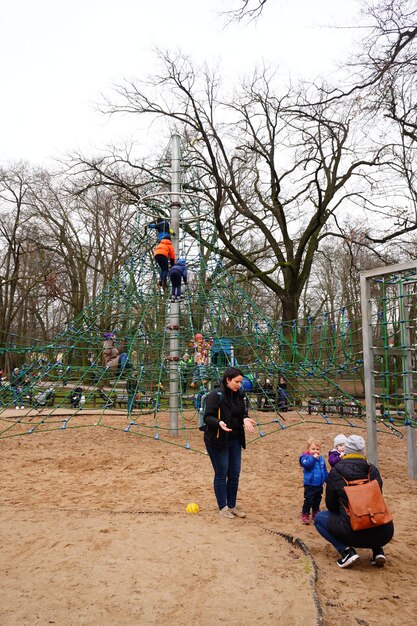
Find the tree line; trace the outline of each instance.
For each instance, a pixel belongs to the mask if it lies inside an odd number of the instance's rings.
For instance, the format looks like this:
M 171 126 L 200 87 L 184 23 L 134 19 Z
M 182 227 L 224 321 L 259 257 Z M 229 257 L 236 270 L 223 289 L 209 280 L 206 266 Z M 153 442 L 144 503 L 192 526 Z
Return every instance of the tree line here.
M 349 303 L 358 319 L 358 278 L 360 270 L 415 258 L 417 117 L 415 96 L 417 11 L 410 1 L 384 0 L 365 9 L 368 29 L 361 48 L 341 71 L 335 84 L 323 79 L 320 83 L 283 86 L 270 68 L 259 68 L 231 91 L 217 70 L 197 66 L 183 54 L 159 53 L 160 72 L 148 78 L 121 82 L 103 105 L 103 112 L 128 114 L 134 119 L 160 120 L 167 132 L 178 132 L 183 139 L 183 189 L 204 198 L 219 238 L 205 238 L 192 219 L 182 226 L 206 252 L 214 249 L 259 305 L 275 319 L 287 321 Z M 0 325 L 3 342 L 13 342 L 13 336 L 48 339 L 84 309 L 120 268 L 129 251 L 129 234 L 134 231 L 136 211 L 144 194 L 151 189 L 170 189 L 170 163 L 137 157 L 133 148 L 114 148 L 102 156 L 73 155 L 50 172 L 18 162 L 0 170 Z M 240 12 L 255 10 L 261 20 L 268 2 L 244 0 Z

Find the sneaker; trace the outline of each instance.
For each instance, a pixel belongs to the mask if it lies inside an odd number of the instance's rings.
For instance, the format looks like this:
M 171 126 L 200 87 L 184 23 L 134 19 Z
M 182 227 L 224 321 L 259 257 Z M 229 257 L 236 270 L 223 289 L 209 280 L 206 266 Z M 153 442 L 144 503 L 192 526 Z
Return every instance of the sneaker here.
M 175 303 L 176 301 L 176 300 L 175 296 L 172 296 L 171 299 L 171 303 Z
M 220 516 L 226 518 L 232 519 L 235 517 L 231 510 L 226 506 L 220 510 Z
M 19 406 L 15 406 L 15 409 L 18 410 L 19 410 Z
M 386 562 L 386 558 L 384 554 L 384 552 L 382 548 L 381 548 L 376 551 L 374 551 L 370 563 L 378 567 L 384 567 L 384 566 Z
M 22 405 L 20 408 L 21 409 L 22 409 L 26 408 Z
M 310 523 L 310 515 L 307 513 L 302 513 L 301 516 L 301 522 L 306 525 L 309 525 Z
M 319 510 L 315 510 L 317 511 L 312 511 L 312 520 L 314 521 L 316 517 L 319 512 Z
M 355 563 L 359 558 L 359 556 L 353 548 L 347 548 L 341 553 L 341 557 L 337 561 L 337 565 L 341 568 L 345 568 L 349 567 Z
M 234 508 L 229 508 L 229 511 L 231 511 L 233 515 L 240 518 L 244 518 L 246 517 L 246 513 L 238 508 L 236 507 L 232 507 Z

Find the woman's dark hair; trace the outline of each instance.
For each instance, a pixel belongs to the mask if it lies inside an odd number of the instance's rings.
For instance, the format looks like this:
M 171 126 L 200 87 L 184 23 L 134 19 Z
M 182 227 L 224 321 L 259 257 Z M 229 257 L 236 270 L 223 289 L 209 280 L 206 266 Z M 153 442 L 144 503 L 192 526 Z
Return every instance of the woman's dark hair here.
M 234 367 L 228 367 L 225 371 L 222 379 L 222 383 L 223 387 L 227 387 L 227 380 L 230 379 L 228 380 L 235 378 L 239 376 L 244 376 L 243 372 L 239 369 Z

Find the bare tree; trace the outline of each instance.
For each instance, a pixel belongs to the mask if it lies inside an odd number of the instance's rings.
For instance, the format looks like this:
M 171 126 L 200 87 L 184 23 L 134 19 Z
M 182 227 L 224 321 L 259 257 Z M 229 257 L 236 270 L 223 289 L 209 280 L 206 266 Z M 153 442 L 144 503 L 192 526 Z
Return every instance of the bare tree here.
M 70 191 L 63 189 L 63 182 L 61 178 L 56 179 L 47 172 L 41 172 L 31 185 L 27 200 L 30 211 L 31 220 L 36 226 L 36 240 L 40 249 L 54 255 L 56 263 L 53 269 L 56 295 L 67 309 L 69 320 L 79 314 L 91 301 L 106 282 L 117 273 L 128 253 L 130 239 L 127 234 L 134 219 L 132 208 L 121 200 L 119 190 L 114 194 L 104 186 L 102 188 L 86 186 L 84 178 L 78 181 L 78 188 L 72 179 Z M 49 275 L 49 288 L 53 287 Z
M 125 202 L 119 186 L 91 185 L 85 176 L 66 178 L 41 170 L 33 170 L 28 165 L 18 164 L 0 173 L 0 258 L 1 262 L 0 281 L 0 341 L 2 345 L 31 346 L 35 340 L 45 341 L 61 331 L 64 325 L 78 315 L 91 303 L 101 290 L 117 273 L 129 254 L 130 236 L 135 219 L 134 208 Z
M 28 261 L 31 251 L 28 228 L 29 218 L 26 209 L 26 203 L 29 190 L 30 176 L 28 168 L 23 164 L 18 164 L 9 170 L 1 170 L 0 175 L 0 204 L 1 218 L 0 223 L 1 259 L 0 282 L 0 323 L 1 335 L 0 342 L 4 346 L 14 342 L 21 342 L 21 336 L 24 331 L 22 327 L 22 312 L 26 299 L 30 293 L 42 280 L 42 275 L 38 270 L 38 264 L 31 265 Z
M 246 20 L 250 21 L 255 20 L 260 16 L 268 0 L 239 0 L 238 6 L 236 8 L 225 11 L 225 14 L 229 21 L 238 21 Z
M 327 102 L 348 101 L 355 98 L 363 116 L 364 124 L 371 129 L 379 128 L 379 132 L 373 131 L 373 141 L 388 146 L 390 167 L 383 172 L 390 184 L 385 184 L 387 201 L 391 204 L 393 220 L 389 229 L 383 225 L 381 230 L 367 233 L 368 243 L 385 244 L 401 236 L 405 238 L 417 228 L 416 164 L 415 153 L 417 134 L 416 76 L 417 60 L 417 9 L 413 0 L 382 0 L 378 2 L 365 2 L 363 12 L 367 34 L 361 42 L 361 48 L 346 65 L 349 74 L 344 82 L 350 87 L 322 87 L 322 99 Z
M 284 320 L 296 319 L 301 294 L 310 273 L 315 253 L 322 239 L 332 232 L 340 232 L 335 217 L 347 202 L 371 197 L 376 180 L 370 178 L 370 171 L 383 166 L 383 149 L 355 144 L 360 134 L 360 125 L 356 120 L 357 111 L 351 106 L 334 105 L 325 102 L 310 105 L 311 95 L 300 89 L 278 94 L 272 88 L 273 78 L 263 71 L 243 85 L 240 91 L 227 98 L 221 97 L 220 78 L 207 71 L 195 70 L 187 57 L 162 55 L 163 72 L 146 83 L 132 82 L 117 87 L 120 103 L 108 102 L 108 111 L 163 117 L 185 137 L 188 145 L 187 158 L 199 172 L 199 186 L 185 182 L 184 187 L 205 194 L 212 208 L 213 219 L 217 229 L 221 254 L 232 262 L 241 266 L 278 296 L 281 302 Z

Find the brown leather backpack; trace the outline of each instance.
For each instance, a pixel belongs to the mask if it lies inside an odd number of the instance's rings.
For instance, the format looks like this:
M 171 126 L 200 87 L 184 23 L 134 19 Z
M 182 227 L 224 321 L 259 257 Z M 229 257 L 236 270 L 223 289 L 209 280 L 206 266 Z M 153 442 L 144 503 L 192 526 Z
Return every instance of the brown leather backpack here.
M 344 489 L 348 499 L 348 508 L 342 503 L 350 519 L 351 526 L 354 531 L 372 528 L 386 524 L 392 521 L 393 517 L 385 502 L 377 479 L 370 480 L 370 469 L 367 478 L 349 481 L 339 472 L 346 484 Z

